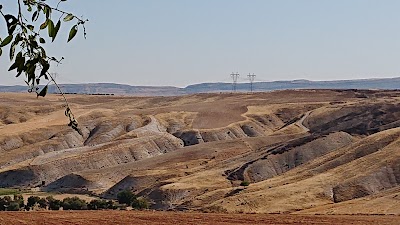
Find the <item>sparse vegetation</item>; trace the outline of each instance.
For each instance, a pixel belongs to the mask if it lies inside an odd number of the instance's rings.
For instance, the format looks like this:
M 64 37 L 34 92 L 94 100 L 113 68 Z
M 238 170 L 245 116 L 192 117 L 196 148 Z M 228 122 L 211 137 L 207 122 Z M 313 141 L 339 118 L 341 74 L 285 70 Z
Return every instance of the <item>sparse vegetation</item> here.
M 242 181 L 240 184 L 240 186 L 246 187 L 250 185 L 250 182 L 248 181 Z
M 4 136 L 0 144 L 2 149 L 13 149 L 5 152 L 0 160 L 5 170 L 0 174 L 2 186 L 21 187 L 29 181 L 40 186 L 42 180 L 46 181 L 45 188 L 55 193 L 60 190 L 74 194 L 87 201 L 87 209 L 98 210 L 113 208 L 146 208 L 150 205 L 155 209 L 195 210 L 217 205 L 231 212 L 283 212 L 302 210 L 325 213 L 320 207 L 328 200 L 341 201 L 344 206 L 340 212 L 378 212 L 370 205 L 365 210 L 357 200 L 350 210 L 346 201 L 370 195 L 372 183 L 364 183 L 373 177 L 378 183 L 398 174 L 396 152 L 400 132 L 398 120 L 399 116 L 398 91 L 387 92 L 375 91 L 371 95 L 378 96 L 372 101 L 358 102 L 351 90 L 344 96 L 336 91 L 328 90 L 305 91 L 300 90 L 271 93 L 256 93 L 257 101 L 246 95 L 222 96 L 218 98 L 211 94 L 175 97 L 152 97 L 146 98 L 116 97 L 110 98 L 77 96 L 74 102 L 79 108 L 92 107 L 93 111 L 82 116 L 88 128 L 84 139 L 71 130 L 56 131 L 61 123 L 58 117 L 52 126 L 43 126 L 31 133 L 29 120 L 26 124 L 5 125 L 0 131 Z M 196 122 L 211 121 L 208 129 L 200 128 L 190 139 L 198 137 L 205 140 L 184 150 L 175 132 L 195 130 Z M 246 110 L 244 106 L 250 105 L 248 114 L 238 111 L 225 113 L 242 115 L 246 120 L 235 119 L 225 122 L 232 125 L 216 124 L 220 114 L 204 112 L 212 109 L 222 113 L 225 107 L 223 102 Z M 274 115 L 277 110 L 288 105 L 299 115 L 308 115 L 306 119 L 281 129 L 284 122 Z M 387 205 L 395 209 L 387 213 L 396 213 L 397 191 L 386 193 L 388 189 L 397 190 L 398 182 L 394 182 L 378 191 L 392 200 L 385 202 L 385 198 L 371 199 L 381 208 Z M 113 207 L 105 206 L 107 201 L 84 197 L 78 193 L 95 192 L 106 187 L 105 197 L 115 197 Z M 322 175 L 342 168 L 355 171 L 349 179 L 343 180 L 347 174 L 340 173 L 332 175 L 332 179 L 321 183 L 312 171 Z M 248 120 L 254 121 L 248 127 L 257 128 L 259 137 L 248 137 L 241 129 L 241 124 L 246 124 Z M 34 105 L 20 96 L 12 94 L 0 94 L 1 101 L 14 101 Z M 49 106 L 55 110 L 48 112 L 49 118 L 56 117 L 56 110 L 62 108 L 49 100 Z M 6 164 L 20 159 L 34 161 L 34 168 L 24 163 Z M 363 171 L 351 163 L 357 159 L 362 159 Z M 149 202 L 142 202 L 137 193 L 147 193 Z M 186 112 L 186 102 L 192 102 L 194 114 Z M 328 103 L 332 100 L 347 102 L 337 107 Z M 308 108 L 310 98 L 318 103 L 314 108 Z M 59 179 L 49 175 L 45 170 L 53 170 Z M 53 147 L 43 154 L 38 150 L 45 150 L 50 142 Z M 117 203 L 117 194 L 126 188 L 130 188 L 119 195 L 121 204 Z M 298 126 L 300 122 L 310 130 L 306 131 Z M 210 162 L 204 167 L 198 167 L 204 160 Z M 381 174 L 379 168 L 388 168 L 387 173 Z M 154 105 L 164 102 L 161 110 Z M 289 199 L 294 203 L 279 205 Z M 272 97 L 277 104 L 268 104 Z M 298 98 L 307 100 L 307 102 L 298 102 Z M 228 130 L 233 136 L 224 136 Z M 265 134 L 261 129 L 261 122 L 265 128 Z M 63 209 L 60 203 L 55 209 Z M 295 168 L 299 173 L 289 172 Z M 286 110 L 280 113 L 292 114 Z M 37 204 L 34 210 L 41 210 Z M 12 105 L 8 110 L 14 112 Z M 47 209 L 51 208 L 49 199 Z
M 165 193 L 164 200 L 164 204 L 167 205 L 168 209 L 173 209 L 180 204 L 183 199 L 189 195 L 189 191 L 188 190 L 184 190 L 178 189 L 177 190 L 171 189 L 172 190 L 167 190 Z
M 9 195 L 21 194 L 22 192 L 18 189 L 2 188 L 0 188 L 0 196 Z

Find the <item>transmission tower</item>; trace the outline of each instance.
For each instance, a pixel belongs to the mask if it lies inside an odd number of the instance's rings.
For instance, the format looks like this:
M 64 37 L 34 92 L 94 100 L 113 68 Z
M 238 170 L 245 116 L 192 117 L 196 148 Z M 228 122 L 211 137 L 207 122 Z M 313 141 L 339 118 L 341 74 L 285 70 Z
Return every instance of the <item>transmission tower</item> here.
M 233 91 L 236 92 L 236 88 L 237 82 L 239 75 L 239 74 L 237 71 L 236 73 L 232 72 L 232 74 L 230 74 L 231 77 L 233 81 L 232 86 Z
M 250 89 L 252 93 L 253 91 L 253 83 L 255 79 L 256 75 L 254 73 L 252 74 L 249 73 L 248 76 L 250 83 Z

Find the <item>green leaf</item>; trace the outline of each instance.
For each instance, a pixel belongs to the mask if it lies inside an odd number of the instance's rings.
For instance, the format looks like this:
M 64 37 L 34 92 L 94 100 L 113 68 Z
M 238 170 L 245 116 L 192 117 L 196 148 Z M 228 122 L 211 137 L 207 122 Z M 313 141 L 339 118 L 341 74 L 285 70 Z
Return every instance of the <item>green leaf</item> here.
M 68 41 L 67 42 L 71 41 L 75 36 L 76 35 L 78 30 L 78 26 L 76 25 L 74 25 L 71 29 L 69 33 Z
M 37 94 L 37 97 L 42 96 L 40 97 L 45 97 L 47 93 L 48 89 L 48 85 L 47 85 L 40 91 L 41 92 Z
M 42 64 L 42 68 L 43 67 L 41 71 L 40 77 L 44 76 L 48 71 L 50 67 L 49 63 L 46 62 Z
M 38 11 L 35 11 L 32 16 L 32 22 L 36 21 L 38 19 L 39 15 Z
M 12 41 L 13 37 L 13 35 L 10 35 L 8 36 L 1 42 L 0 47 L 3 47 L 7 45 Z
M 44 39 L 42 38 L 39 39 L 39 40 L 41 44 L 45 44 L 46 43 Z
M 19 52 L 16 57 L 14 64 L 10 67 L 8 71 L 11 71 L 17 68 L 18 68 L 18 71 L 21 71 L 24 66 L 25 62 L 25 57 L 23 57 L 22 52 Z
M 71 19 L 74 19 L 75 16 L 73 14 L 69 14 L 63 19 L 65 23 L 66 22 L 73 20 Z
M 54 29 L 54 32 L 52 38 L 52 43 L 54 41 L 56 37 L 61 25 L 61 21 L 59 20 L 56 25 Z
M 49 18 L 47 27 L 48 29 L 48 33 L 49 37 L 54 37 L 54 32 L 55 32 L 54 28 L 54 24 L 52 20 L 50 19 Z
M 0 47 L 0 57 L 2 54 L 2 49 Z

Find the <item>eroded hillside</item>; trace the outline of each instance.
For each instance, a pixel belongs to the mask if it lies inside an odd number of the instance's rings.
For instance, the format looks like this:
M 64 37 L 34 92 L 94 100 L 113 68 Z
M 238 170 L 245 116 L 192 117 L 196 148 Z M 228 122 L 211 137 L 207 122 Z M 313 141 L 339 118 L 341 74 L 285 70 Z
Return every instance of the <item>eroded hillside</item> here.
M 112 198 L 121 190 L 131 189 L 138 195 L 148 198 L 156 209 L 186 209 L 228 212 L 252 212 L 341 213 L 381 213 L 400 214 L 400 190 L 400 103 L 400 92 L 391 91 L 343 90 L 290 90 L 265 93 L 243 94 L 201 94 L 172 97 L 69 96 L 69 101 L 82 131 L 82 135 L 67 127 L 60 96 L 54 95 L 41 99 L 25 94 L 0 94 L 0 187 L 38 187 L 44 191 L 83 193 Z M 247 187 L 240 186 L 244 180 L 251 184 Z

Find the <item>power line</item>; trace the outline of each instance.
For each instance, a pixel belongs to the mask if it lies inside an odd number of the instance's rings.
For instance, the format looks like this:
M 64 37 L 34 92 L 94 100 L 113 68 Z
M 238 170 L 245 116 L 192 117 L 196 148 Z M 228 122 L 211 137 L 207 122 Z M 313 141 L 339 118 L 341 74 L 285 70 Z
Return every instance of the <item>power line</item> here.
M 250 83 L 250 89 L 252 93 L 253 91 L 253 83 L 255 79 L 256 75 L 254 73 L 252 74 L 249 73 L 247 76 L 248 76 Z
M 236 88 L 237 82 L 239 75 L 239 74 L 237 71 L 236 73 L 232 72 L 232 74 L 230 74 L 231 77 L 233 81 L 232 86 L 234 92 L 236 92 Z

